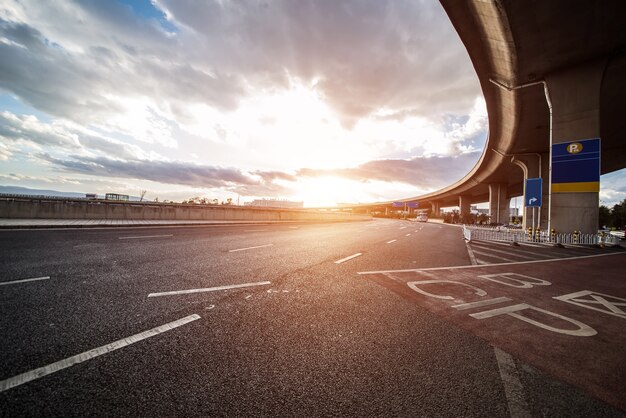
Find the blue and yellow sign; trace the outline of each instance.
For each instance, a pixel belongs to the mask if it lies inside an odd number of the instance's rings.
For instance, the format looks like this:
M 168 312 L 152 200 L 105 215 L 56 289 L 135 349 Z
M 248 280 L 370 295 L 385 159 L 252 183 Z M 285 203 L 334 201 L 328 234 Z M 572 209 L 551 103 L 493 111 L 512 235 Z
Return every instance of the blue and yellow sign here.
M 599 192 L 600 184 L 600 138 L 591 139 L 555 144 L 552 145 L 552 168 L 551 189 L 552 193 L 580 192 Z

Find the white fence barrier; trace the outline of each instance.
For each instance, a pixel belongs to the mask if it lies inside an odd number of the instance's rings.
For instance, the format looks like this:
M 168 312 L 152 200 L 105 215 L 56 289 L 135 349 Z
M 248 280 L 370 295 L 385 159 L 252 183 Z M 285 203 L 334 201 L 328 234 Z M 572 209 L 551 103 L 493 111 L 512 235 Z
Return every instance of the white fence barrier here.
M 559 233 L 552 234 L 548 231 L 543 231 L 530 233 L 520 229 L 508 229 L 500 227 L 480 227 L 463 225 L 463 232 L 464 238 L 469 241 L 473 240 L 490 241 L 527 242 L 542 243 L 565 244 L 598 245 L 619 245 L 620 238 L 611 234 L 600 233 L 600 234 Z

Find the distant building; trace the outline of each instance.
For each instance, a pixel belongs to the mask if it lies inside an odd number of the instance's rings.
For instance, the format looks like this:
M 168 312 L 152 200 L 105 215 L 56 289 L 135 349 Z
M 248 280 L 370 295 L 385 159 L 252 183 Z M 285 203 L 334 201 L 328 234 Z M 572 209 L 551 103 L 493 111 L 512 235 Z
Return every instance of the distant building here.
M 129 201 L 129 195 L 118 194 L 114 193 L 106 193 L 105 198 L 105 200 L 125 201 Z
M 273 199 L 256 199 L 255 201 L 249 202 L 244 203 L 245 206 L 260 207 L 276 208 L 293 209 L 299 209 L 303 208 L 303 202 L 297 202 L 285 200 Z

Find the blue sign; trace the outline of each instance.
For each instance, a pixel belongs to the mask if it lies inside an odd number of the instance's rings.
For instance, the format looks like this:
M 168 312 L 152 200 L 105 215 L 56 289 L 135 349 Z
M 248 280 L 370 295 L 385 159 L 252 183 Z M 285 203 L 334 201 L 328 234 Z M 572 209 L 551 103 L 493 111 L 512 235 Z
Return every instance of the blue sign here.
M 411 208 L 418 208 L 419 204 L 418 202 L 408 202 L 408 207 Z
M 542 207 L 542 178 L 526 178 L 525 188 L 524 205 L 527 207 Z
M 392 207 L 402 207 L 402 209 L 405 205 L 405 202 L 393 202 L 392 205 Z
M 573 192 L 598 192 L 600 181 L 600 157 L 601 147 L 600 138 L 591 139 L 555 144 L 552 145 L 552 167 L 551 190 L 554 193 Z

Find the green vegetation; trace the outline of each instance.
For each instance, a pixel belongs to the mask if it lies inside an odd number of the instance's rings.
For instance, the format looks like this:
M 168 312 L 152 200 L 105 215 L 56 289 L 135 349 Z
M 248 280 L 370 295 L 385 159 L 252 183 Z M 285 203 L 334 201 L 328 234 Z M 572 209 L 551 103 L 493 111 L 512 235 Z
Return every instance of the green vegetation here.
M 626 198 L 623 201 L 615 205 L 611 208 L 601 205 L 599 209 L 599 227 L 604 227 L 618 229 L 622 229 L 626 228 Z

